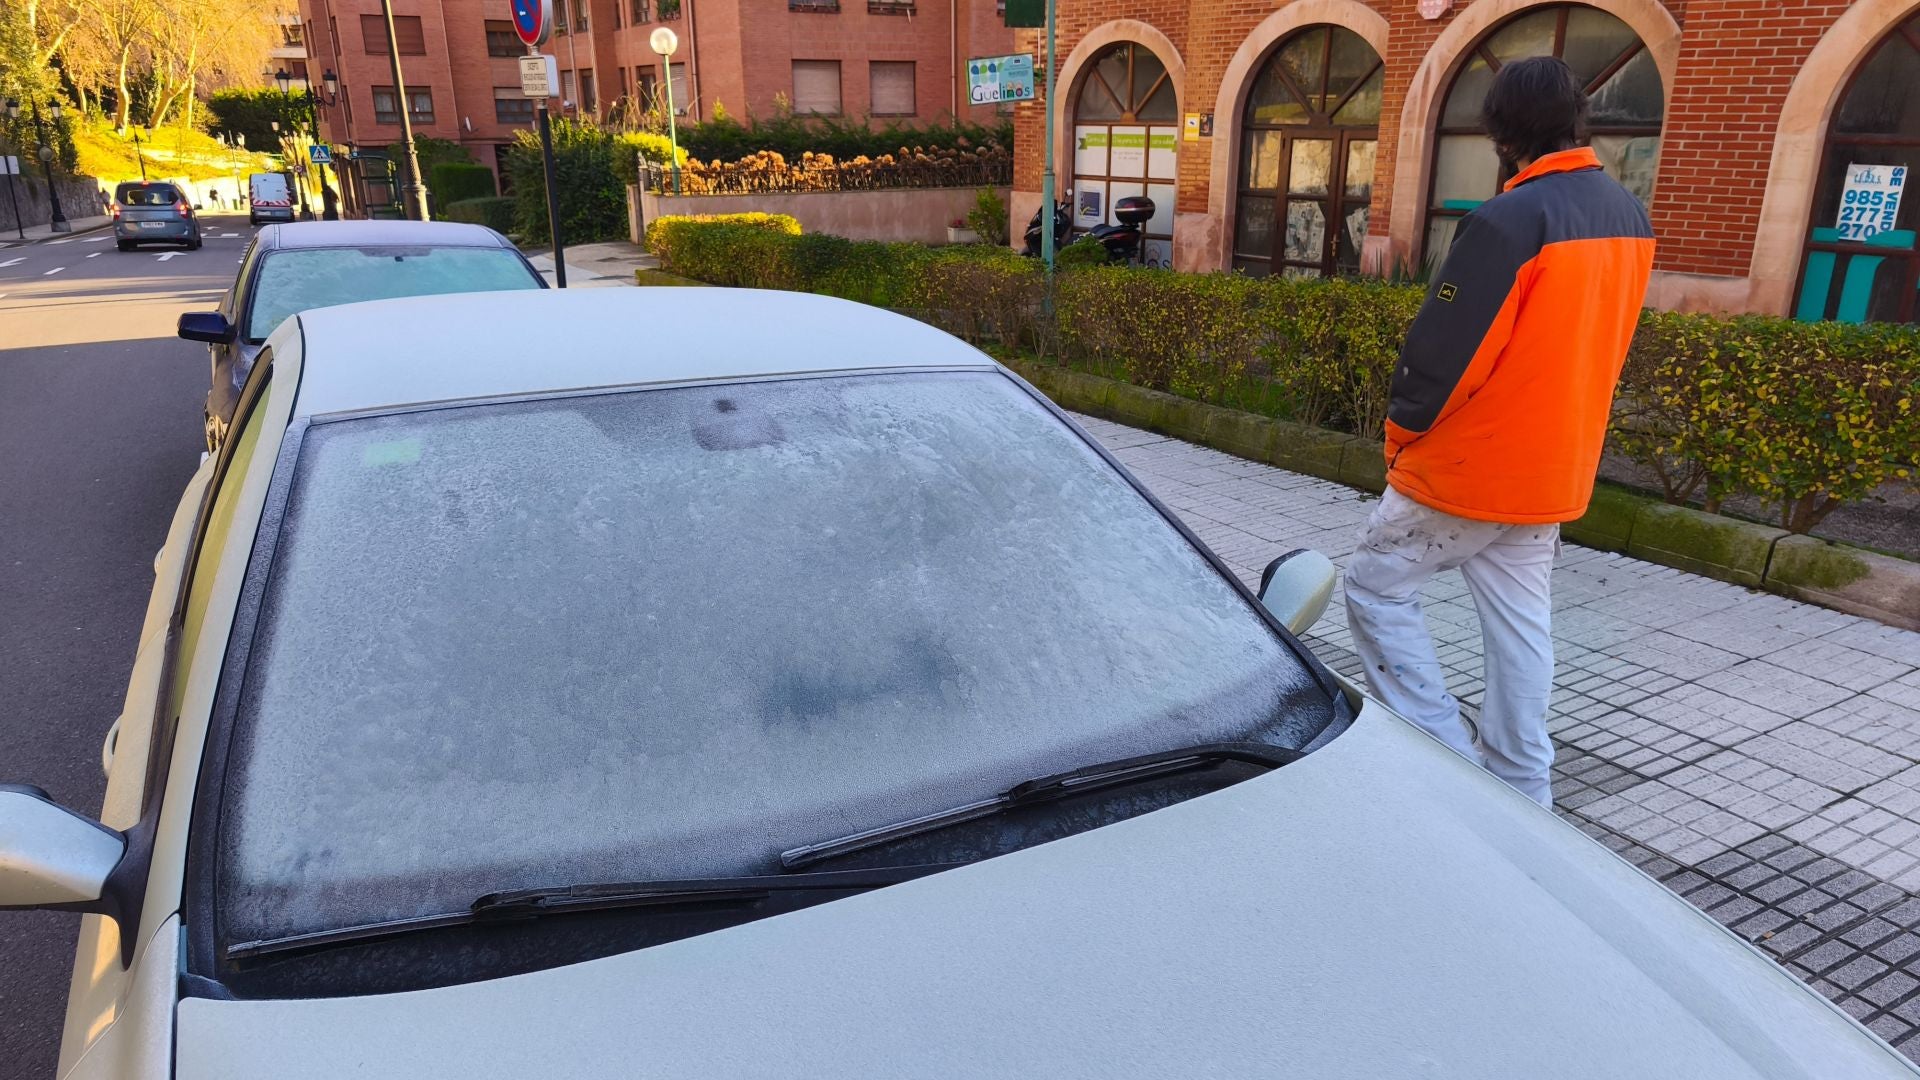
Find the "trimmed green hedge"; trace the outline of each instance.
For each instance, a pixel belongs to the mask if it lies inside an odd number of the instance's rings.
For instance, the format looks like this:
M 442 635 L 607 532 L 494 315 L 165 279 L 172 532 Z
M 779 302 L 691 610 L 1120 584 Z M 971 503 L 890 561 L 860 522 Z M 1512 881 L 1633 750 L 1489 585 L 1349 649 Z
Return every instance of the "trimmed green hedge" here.
M 1416 287 L 1367 279 L 1305 280 L 1087 266 L 1057 276 L 1053 318 L 1041 318 L 1042 277 L 1038 262 L 998 247 L 868 243 L 736 223 L 688 221 L 649 245 L 670 273 L 715 284 L 819 292 L 901 310 L 972 341 L 1026 352 L 1152 389 L 1376 439 L 1380 438 L 1399 348 L 1425 295 Z M 1670 502 L 1704 501 L 1709 510 L 1738 495 L 1773 505 L 1782 528 L 1805 533 L 1841 504 L 1867 497 L 1883 482 L 1911 482 L 1920 447 L 1920 332 L 1914 328 L 1646 312 L 1624 369 L 1610 437 L 1612 448 L 1661 476 Z
M 493 197 L 497 194 L 493 173 L 484 165 L 443 161 L 433 166 L 428 178 L 428 186 L 438 205 L 446 208 L 456 202 Z
M 507 196 L 498 196 L 463 200 L 445 205 L 442 209 L 443 220 L 484 225 L 504 234 L 512 231 L 515 223 L 515 199 Z

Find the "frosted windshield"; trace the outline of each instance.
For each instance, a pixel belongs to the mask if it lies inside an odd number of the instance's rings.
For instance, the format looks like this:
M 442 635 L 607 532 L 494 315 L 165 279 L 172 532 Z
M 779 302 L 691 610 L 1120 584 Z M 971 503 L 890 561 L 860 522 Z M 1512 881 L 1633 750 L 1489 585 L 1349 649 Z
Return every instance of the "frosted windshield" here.
M 779 851 L 958 804 L 1056 770 L 1201 742 L 1255 739 L 1302 747 L 1329 722 L 1331 704 L 1298 659 L 1198 552 L 1075 434 L 1003 374 L 981 372 L 814 378 L 467 407 L 318 424 L 305 435 L 239 701 L 225 780 L 220 845 L 221 938 L 230 943 L 463 908 L 485 891 L 581 882 L 776 872 Z
M 312 308 L 399 297 L 540 288 L 541 284 L 516 253 L 503 247 L 371 247 L 299 249 L 272 252 L 262 260 L 248 321 L 247 338 L 252 341 L 262 341 L 287 317 Z

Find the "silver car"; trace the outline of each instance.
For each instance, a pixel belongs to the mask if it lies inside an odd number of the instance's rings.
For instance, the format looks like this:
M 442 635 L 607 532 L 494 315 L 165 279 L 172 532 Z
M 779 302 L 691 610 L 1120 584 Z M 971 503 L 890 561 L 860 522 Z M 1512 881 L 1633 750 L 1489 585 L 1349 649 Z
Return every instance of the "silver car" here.
M 124 711 L 107 740 L 108 793 L 98 824 L 21 787 L 0 789 L 0 904 L 84 911 L 60 1067 L 70 1080 L 836 1077 L 1767 1078 L 1914 1078 L 1906 1060 L 1773 963 L 1591 840 L 1341 682 L 1295 636 L 1327 603 L 1331 566 L 1309 552 L 1277 563 L 1257 597 L 1072 420 L 982 353 L 919 322 L 828 298 L 731 289 L 617 289 L 444 295 L 305 310 L 272 333 L 241 394 L 231 435 L 189 483 L 164 549 Z
M 198 250 L 202 244 L 201 229 L 192 205 L 185 193 L 169 182 L 123 182 L 117 186 L 110 210 L 117 247 L 121 251 L 130 251 L 145 243 L 166 242 L 184 245 L 188 250 Z

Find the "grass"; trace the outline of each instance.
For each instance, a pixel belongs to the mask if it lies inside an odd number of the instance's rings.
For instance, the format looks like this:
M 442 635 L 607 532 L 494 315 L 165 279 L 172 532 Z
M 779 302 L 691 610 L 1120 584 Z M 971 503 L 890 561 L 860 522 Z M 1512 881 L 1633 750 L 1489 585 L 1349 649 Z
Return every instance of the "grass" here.
M 157 129 L 149 138 L 143 131 L 138 151 L 145 160 L 149 178 L 182 178 L 190 180 L 213 180 L 280 168 L 277 156 L 252 152 L 237 154 L 206 133 L 179 126 Z M 76 127 L 73 136 L 80 173 L 111 183 L 141 177 L 140 157 L 136 157 L 136 144 L 130 136 L 122 138 L 106 120 L 94 120 Z

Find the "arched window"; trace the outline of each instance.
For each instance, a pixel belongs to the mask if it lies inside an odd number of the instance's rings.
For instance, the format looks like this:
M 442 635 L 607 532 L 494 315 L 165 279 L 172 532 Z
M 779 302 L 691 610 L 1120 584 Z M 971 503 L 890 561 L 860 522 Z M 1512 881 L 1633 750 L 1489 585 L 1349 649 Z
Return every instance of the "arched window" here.
M 1920 15 L 1883 38 L 1855 72 L 1829 124 L 1821 168 L 1815 188 L 1812 219 L 1795 305 L 1795 317 L 1810 320 L 1915 322 L 1920 286 L 1920 252 L 1916 252 L 1916 234 L 1920 232 L 1920 198 L 1911 192 L 1914 169 L 1920 166 Z
M 1606 170 L 1646 204 L 1650 203 L 1658 159 L 1665 94 L 1653 56 L 1629 26 L 1613 15 L 1585 5 L 1569 4 L 1535 8 L 1502 24 L 1469 50 L 1449 89 L 1436 132 L 1430 185 L 1426 258 L 1431 266 L 1444 257 L 1460 217 L 1497 193 L 1513 173 L 1501 163 L 1480 122 L 1481 107 L 1500 65 L 1515 60 L 1544 54 L 1565 60 L 1588 94 L 1590 143 Z
M 1150 266 L 1171 266 L 1179 116 L 1175 91 L 1163 62 L 1142 44 L 1120 43 L 1107 48 L 1088 67 L 1075 102 L 1073 180 L 1074 226 L 1081 231 L 1104 223 L 1115 224 L 1111 205 L 1120 198 L 1144 195 L 1154 200 L 1154 214 L 1147 224 L 1143 256 Z
M 1383 73 L 1382 61 L 1365 39 L 1343 27 L 1310 26 L 1278 45 L 1254 76 L 1244 109 L 1234 232 L 1234 268 L 1256 275 L 1320 276 L 1357 271 L 1370 213 Z

